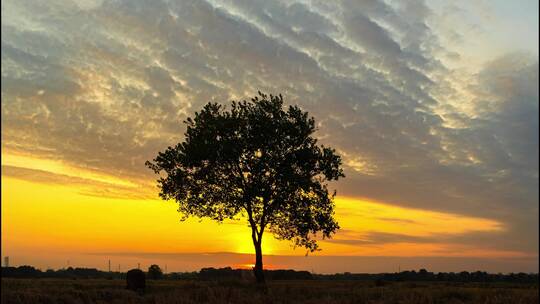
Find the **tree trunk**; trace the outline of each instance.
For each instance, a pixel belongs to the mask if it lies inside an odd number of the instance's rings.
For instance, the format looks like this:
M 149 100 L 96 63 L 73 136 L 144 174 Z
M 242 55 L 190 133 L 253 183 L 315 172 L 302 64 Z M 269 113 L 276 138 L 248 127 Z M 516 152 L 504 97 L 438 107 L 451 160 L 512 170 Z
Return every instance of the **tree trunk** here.
M 255 267 L 253 268 L 255 277 L 257 282 L 257 283 L 264 284 L 265 282 L 263 270 L 262 253 L 261 243 L 259 239 L 259 242 L 255 241 L 254 242 L 256 257 Z

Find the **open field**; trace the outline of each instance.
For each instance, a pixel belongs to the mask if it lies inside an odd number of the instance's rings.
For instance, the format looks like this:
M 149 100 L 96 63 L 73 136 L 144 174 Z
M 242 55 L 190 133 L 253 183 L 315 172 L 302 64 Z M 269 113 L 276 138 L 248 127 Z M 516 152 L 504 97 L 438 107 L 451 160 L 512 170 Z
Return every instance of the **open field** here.
M 125 280 L 83 279 L 74 280 L 68 279 L 12 279 L 2 278 L 1 302 L 6 304 L 15 303 L 142 303 L 333 303 L 399 303 L 403 304 L 414 303 L 434 303 L 445 304 L 472 303 L 501 304 L 506 303 L 519 304 L 538 303 L 538 284 L 482 283 L 455 283 L 433 282 L 428 283 L 416 282 L 383 283 L 350 281 L 272 281 L 268 283 L 268 290 L 266 294 L 261 291 L 252 283 L 241 281 L 199 281 L 179 280 L 147 281 L 148 287 L 145 295 L 139 295 L 125 289 Z

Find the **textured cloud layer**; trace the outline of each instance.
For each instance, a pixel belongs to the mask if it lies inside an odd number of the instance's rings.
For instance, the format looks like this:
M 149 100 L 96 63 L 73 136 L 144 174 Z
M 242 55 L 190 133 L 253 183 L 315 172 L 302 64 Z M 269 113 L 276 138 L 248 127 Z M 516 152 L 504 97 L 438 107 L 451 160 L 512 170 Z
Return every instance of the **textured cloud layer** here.
M 60 160 L 69 165 L 145 184 L 154 177 L 142 165 L 159 151 L 181 139 L 184 128 L 181 122 L 208 101 L 226 102 L 251 96 L 258 90 L 283 94 L 287 102 L 300 105 L 317 118 L 320 140 L 337 148 L 344 156 L 347 178 L 337 186 L 340 194 L 371 199 L 405 206 L 493 219 L 505 223 L 506 231 L 470 236 L 477 244 L 538 254 L 538 59 L 523 53 L 514 53 L 491 59 L 475 73 L 453 70 L 447 63 L 464 55 L 442 43 L 460 34 L 438 27 L 434 11 L 422 1 L 390 3 L 380 1 L 304 1 L 292 4 L 287 1 L 112 1 L 80 3 L 60 0 L 46 2 L 2 1 L 2 147 L 4 151 Z M 8 173 L 20 177 L 36 178 L 21 169 L 9 168 Z M 142 194 L 126 194 L 130 189 L 122 188 L 107 192 L 139 198 Z M 373 239 L 388 243 L 394 236 L 372 234 Z M 61 182 L 67 179 L 61 176 L 50 180 Z

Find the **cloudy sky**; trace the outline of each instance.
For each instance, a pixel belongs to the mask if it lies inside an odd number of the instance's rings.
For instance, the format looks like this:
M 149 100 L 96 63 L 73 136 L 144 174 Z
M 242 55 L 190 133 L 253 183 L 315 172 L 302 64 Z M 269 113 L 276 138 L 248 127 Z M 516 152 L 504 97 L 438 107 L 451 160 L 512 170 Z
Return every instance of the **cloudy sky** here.
M 168 263 L 170 270 L 193 270 L 204 266 L 247 265 L 252 262 L 249 230 L 244 223 L 233 222 L 220 225 L 207 221 L 190 220 L 180 223 L 174 202 L 159 202 L 152 172 L 143 164 L 165 148 L 182 140 L 185 127 L 181 122 L 209 101 L 226 102 L 250 98 L 259 90 L 269 93 L 282 93 L 287 104 L 298 104 L 316 118 L 320 142 L 335 147 L 344 159 L 346 178 L 331 186 L 338 189 L 336 216 L 342 228 L 331 240 L 321 242 L 322 251 L 311 257 L 285 243 L 266 238 L 262 249 L 270 255 L 268 266 L 330 272 L 345 271 L 328 257 L 348 256 L 347 270 L 375 272 L 427 266 L 434 270 L 538 271 L 539 192 L 538 1 L 299 1 L 227 1 L 57 0 L 51 1 L 5 0 L 1 6 L 2 232 L 2 256 L 10 255 L 12 263 L 58 268 L 67 264 L 105 268 L 108 257 L 127 267 L 141 261 Z

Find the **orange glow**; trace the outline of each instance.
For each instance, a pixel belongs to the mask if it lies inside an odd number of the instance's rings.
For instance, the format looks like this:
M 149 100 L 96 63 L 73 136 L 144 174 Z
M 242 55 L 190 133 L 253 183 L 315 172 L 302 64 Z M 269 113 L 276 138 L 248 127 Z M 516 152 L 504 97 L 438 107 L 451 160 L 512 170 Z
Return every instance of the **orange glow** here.
M 79 185 L 37 183 L 2 175 L 2 254 L 14 256 L 37 252 L 42 259 L 72 252 L 82 254 L 105 252 L 114 253 L 180 253 L 229 252 L 253 254 L 253 247 L 250 236 L 250 229 L 244 221 L 227 222 L 221 225 L 209 220 L 190 219 L 180 223 L 175 203 L 157 200 L 108 198 L 84 195 Z M 440 256 L 517 257 L 522 256 L 519 252 L 499 251 L 443 242 L 420 242 L 395 240 L 390 242 L 353 242 L 367 240 L 378 233 L 406 235 L 412 237 L 428 237 L 440 235 L 456 235 L 479 231 L 497 233 L 505 230 L 501 223 L 491 220 L 446 213 L 400 207 L 356 198 L 336 197 L 336 216 L 342 229 L 329 241 L 320 241 L 322 250 L 314 255 L 405 256 Z M 125 186 L 131 182 L 66 166 L 60 162 L 36 159 L 26 156 L 8 154 L 3 160 L 3 165 L 17 166 L 80 177 L 91 180 L 98 180 Z M 268 255 L 290 255 L 301 256 L 306 253 L 303 249 L 294 250 L 290 243 L 275 240 L 269 233 L 263 240 L 263 254 Z M 252 268 L 253 264 L 240 264 L 240 268 Z M 158 196 L 153 192 L 149 196 Z
M 251 264 L 247 263 L 249 264 L 241 264 L 237 265 L 236 269 L 237 268 L 244 269 L 253 269 L 255 266 L 255 264 Z
M 237 269 L 243 269 L 252 270 L 255 266 L 255 264 L 251 263 L 247 263 L 243 264 L 236 264 L 232 266 L 232 268 Z M 275 265 L 268 263 L 264 263 L 263 268 L 269 270 L 280 269 L 280 267 L 278 267 Z

